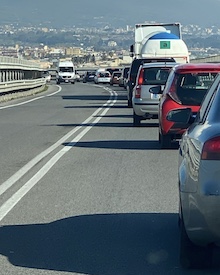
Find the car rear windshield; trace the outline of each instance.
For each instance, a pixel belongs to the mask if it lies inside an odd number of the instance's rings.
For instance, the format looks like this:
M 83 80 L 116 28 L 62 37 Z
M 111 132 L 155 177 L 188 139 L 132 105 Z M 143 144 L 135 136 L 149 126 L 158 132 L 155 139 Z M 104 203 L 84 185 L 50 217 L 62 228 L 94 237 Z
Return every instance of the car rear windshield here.
M 181 74 L 177 75 L 176 79 L 177 89 L 176 93 L 179 99 L 183 105 L 187 105 L 200 106 L 205 95 L 207 91 L 213 82 L 217 74 L 216 72 L 208 73 L 210 72 L 204 73 L 205 72 L 201 73 L 193 73 Z
M 115 77 L 121 76 L 121 72 L 114 72 L 113 75 Z
M 87 75 L 90 76 L 94 76 L 95 74 L 95 72 L 87 72 Z
M 99 77 L 110 77 L 110 73 L 108 72 L 100 72 L 99 75 Z
M 171 68 L 167 67 L 162 68 L 158 67 L 159 68 L 145 68 L 144 71 L 144 80 L 143 85 L 165 85 L 166 82 Z

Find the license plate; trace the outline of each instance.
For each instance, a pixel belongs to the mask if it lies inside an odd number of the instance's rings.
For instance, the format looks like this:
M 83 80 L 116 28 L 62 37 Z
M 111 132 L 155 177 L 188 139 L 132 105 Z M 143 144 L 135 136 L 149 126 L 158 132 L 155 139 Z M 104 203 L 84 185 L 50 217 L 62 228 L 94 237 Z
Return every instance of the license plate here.
M 159 99 L 160 97 L 160 95 L 156 94 L 151 94 L 151 99 Z
M 65 82 L 70 82 L 67 80 L 65 80 Z

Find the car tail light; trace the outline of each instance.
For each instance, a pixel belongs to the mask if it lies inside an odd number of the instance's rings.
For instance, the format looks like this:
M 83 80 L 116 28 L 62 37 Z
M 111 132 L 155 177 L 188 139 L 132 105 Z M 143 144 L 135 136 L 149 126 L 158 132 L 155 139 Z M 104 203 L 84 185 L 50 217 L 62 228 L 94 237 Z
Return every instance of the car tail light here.
M 220 160 L 220 136 L 216 137 L 215 137 L 205 142 L 203 146 L 201 159 L 204 160 Z
M 141 86 L 139 85 L 138 84 L 135 88 L 135 98 L 141 98 Z
M 144 69 L 141 69 L 138 76 L 138 80 L 137 84 L 140 85 L 142 85 L 144 81 Z

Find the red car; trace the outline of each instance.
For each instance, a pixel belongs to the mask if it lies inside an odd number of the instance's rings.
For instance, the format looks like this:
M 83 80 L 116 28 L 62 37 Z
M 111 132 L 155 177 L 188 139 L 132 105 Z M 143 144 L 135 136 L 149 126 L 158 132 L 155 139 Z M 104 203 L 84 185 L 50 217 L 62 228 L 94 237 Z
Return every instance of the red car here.
M 110 83 L 111 87 L 112 86 L 115 84 L 117 84 L 118 86 L 119 82 L 119 79 L 121 75 L 121 71 L 114 71 L 111 76 Z
M 220 64 L 214 63 L 200 63 L 196 64 L 190 63 L 185 64 L 180 64 L 173 67 L 170 73 L 163 91 L 162 92 L 161 87 L 156 87 L 151 90 L 152 93 L 156 93 L 161 94 L 159 105 L 159 142 L 162 148 L 170 148 L 172 140 L 180 139 L 186 128 L 183 128 L 180 124 L 170 121 L 169 120 L 169 111 L 182 108 L 191 108 L 192 112 L 196 115 L 199 109 L 205 95 L 207 91 L 213 82 L 216 76 L 220 71 Z

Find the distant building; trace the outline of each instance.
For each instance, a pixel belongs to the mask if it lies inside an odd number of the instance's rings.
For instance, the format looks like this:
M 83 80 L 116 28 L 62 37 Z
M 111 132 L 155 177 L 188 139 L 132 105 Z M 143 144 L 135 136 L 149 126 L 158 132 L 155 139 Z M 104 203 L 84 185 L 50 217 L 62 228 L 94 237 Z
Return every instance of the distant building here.
M 117 42 L 113 41 L 109 41 L 108 44 L 109 47 L 116 47 L 117 46 Z
M 18 55 L 18 49 L 15 47 L 7 47 L 5 48 L 6 47 L 0 49 L 0 54 L 3 56 L 16 57 L 17 59 Z
M 65 55 L 68 56 L 78 56 L 82 54 L 82 52 L 81 48 L 77 47 L 69 47 L 71 48 L 66 48 L 65 51 Z

